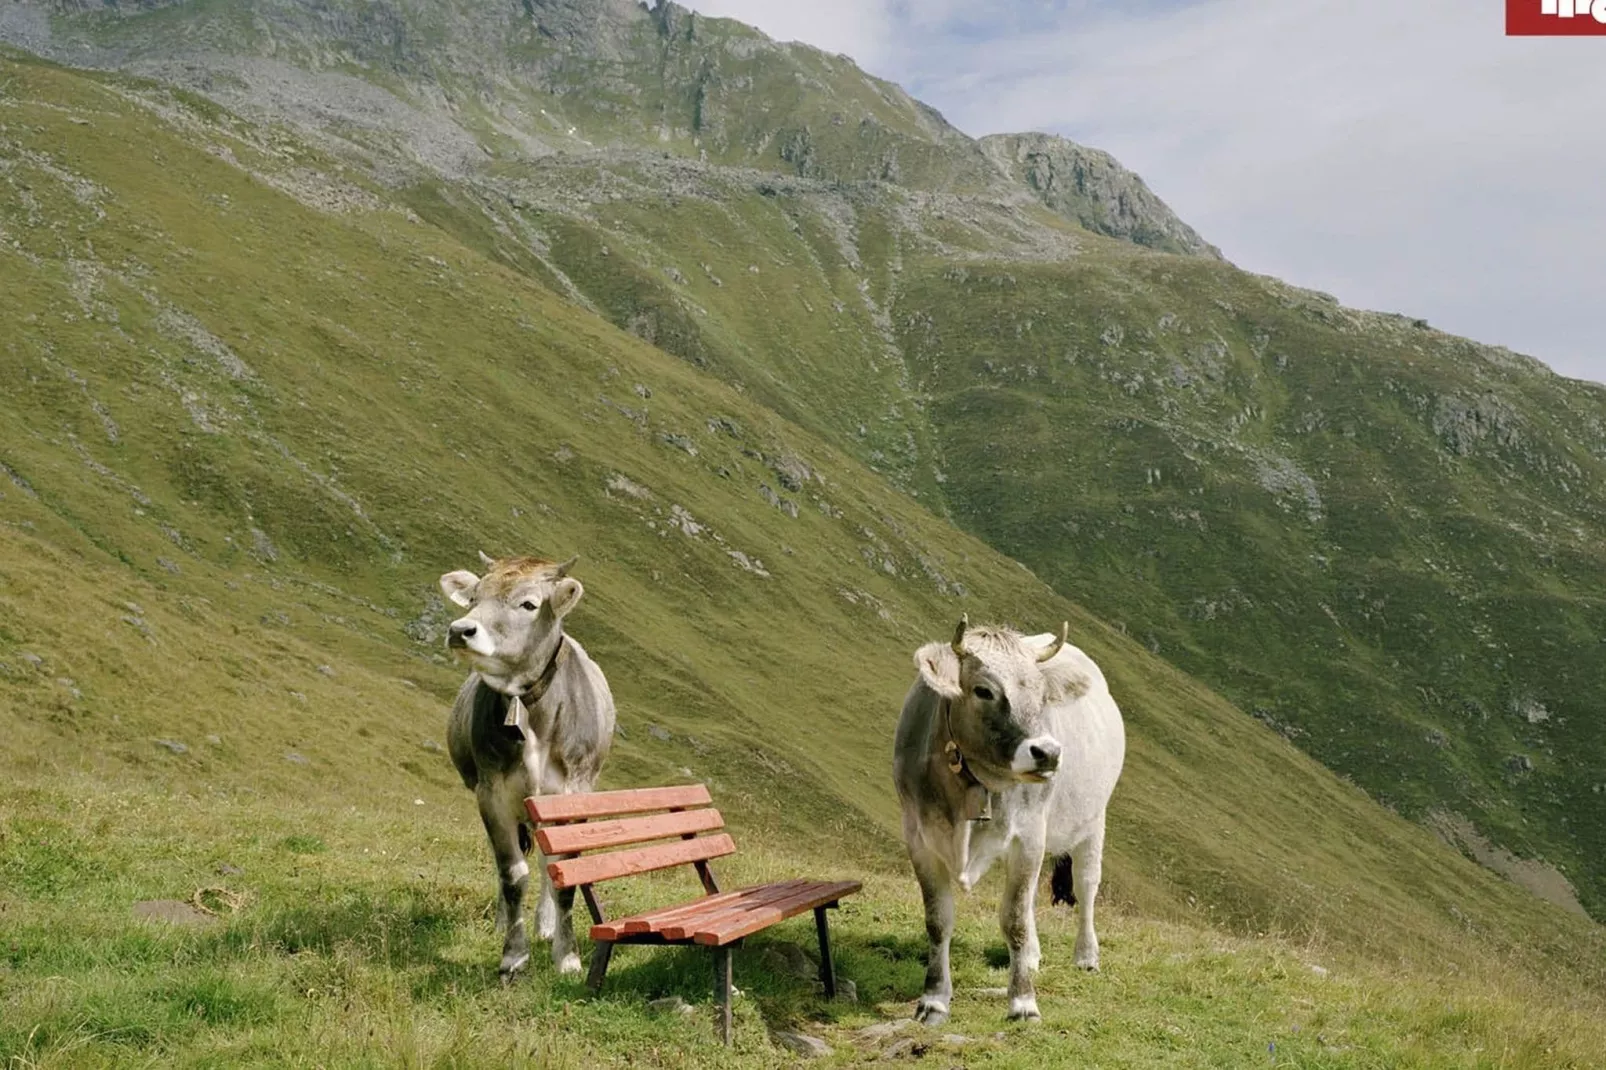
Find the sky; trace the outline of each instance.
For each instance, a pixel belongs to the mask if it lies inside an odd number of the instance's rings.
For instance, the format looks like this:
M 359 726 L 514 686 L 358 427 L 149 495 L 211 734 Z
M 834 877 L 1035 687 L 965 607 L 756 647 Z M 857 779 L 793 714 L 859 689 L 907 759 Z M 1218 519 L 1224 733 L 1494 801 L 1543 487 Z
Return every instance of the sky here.
M 1564 375 L 1606 383 L 1606 38 L 1506 38 L 1503 0 L 681 0 L 704 14 L 738 18 L 773 36 L 847 54 L 871 73 L 898 83 L 970 135 L 1041 129 L 1114 154 L 1234 264 L 1332 294 L 1349 306 L 1421 317 L 1441 329 L 1537 357 Z

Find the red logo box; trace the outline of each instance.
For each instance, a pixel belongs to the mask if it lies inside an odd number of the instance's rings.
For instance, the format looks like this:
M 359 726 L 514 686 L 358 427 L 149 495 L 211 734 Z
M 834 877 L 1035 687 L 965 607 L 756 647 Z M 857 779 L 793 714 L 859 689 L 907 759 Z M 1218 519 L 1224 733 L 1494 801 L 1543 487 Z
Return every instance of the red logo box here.
M 1506 31 L 1507 36 L 1606 36 L 1606 0 L 1507 0 Z

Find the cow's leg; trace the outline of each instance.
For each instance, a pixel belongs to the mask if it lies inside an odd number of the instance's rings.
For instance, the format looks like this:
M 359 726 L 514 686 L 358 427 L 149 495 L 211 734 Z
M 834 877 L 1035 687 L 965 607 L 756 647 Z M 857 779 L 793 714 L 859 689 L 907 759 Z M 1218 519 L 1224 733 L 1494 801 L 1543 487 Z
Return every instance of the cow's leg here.
M 1010 952 L 1009 1005 L 1008 1018 L 1012 1020 L 1040 1020 L 1031 973 L 1039 953 L 1034 919 L 1035 892 L 1042 866 L 1044 851 L 1041 839 L 1014 839 L 1007 850 L 1005 885 L 1000 904 L 1000 927 Z
M 559 911 L 556 899 L 556 893 L 546 868 L 547 858 L 537 852 L 539 858 L 540 880 L 540 890 L 535 913 L 537 936 L 543 940 L 553 940 L 558 931 Z
M 519 823 L 500 806 L 495 792 L 483 790 L 476 792 L 483 824 L 496 860 L 500 883 L 498 918 L 506 927 L 503 953 L 499 969 L 502 980 L 507 981 L 528 965 L 529 943 L 522 913 L 523 900 L 528 881 L 529 869 L 519 845 Z
M 917 1004 L 915 1019 L 927 1025 L 940 1025 L 948 1019 L 952 994 L 952 985 L 950 969 L 950 944 L 954 926 L 955 908 L 952 878 L 946 865 L 929 853 L 915 854 L 912 860 L 924 903 L 926 931 L 928 938 L 928 959 L 924 993 Z
M 551 946 L 552 960 L 557 971 L 562 974 L 579 974 L 582 970 L 582 963 L 577 951 L 577 944 L 573 924 L 573 907 L 576 891 L 573 887 L 555 890 L 553 896 L 555 911 L 554 933 Z
M 1101 878 L 1101 863 L 1104 840 L 1104 823 L 1102 816 L 1096 829 L 1072 851 L 1074 868 L 1075 892 L 1080 913 L 1079 928 L 1074 950 L 1074 964 L 1088 970 L 1099 970 L 1099 945 L 1095 930 L 1095 903 Z

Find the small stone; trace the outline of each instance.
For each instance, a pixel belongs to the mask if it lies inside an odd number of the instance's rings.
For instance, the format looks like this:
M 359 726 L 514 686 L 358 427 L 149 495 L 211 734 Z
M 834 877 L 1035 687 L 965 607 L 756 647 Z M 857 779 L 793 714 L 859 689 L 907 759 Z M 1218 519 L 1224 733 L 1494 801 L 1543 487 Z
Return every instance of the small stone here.
M 222 876 L 241 876 L 245 873 L 243 869 L 230 863 L 220 863 L 216 868 L 216 872 Z
M 971 1042 L 970 1038 L 957 1034 L 944 1034 L 941 1039 L 943 1043 L 953 1046 L 963 1046 Z
M 867 1043 L 876 1043 L 908 1028 L 913 1024 L 913 1019 L 906 1018 L 878 1023 L 859 1029 L 855 1034 L 857 1040 Z
M 849 979 L 838 978 L 836 982 L 837 993 L 836 998 L 841 1001 L 849 1003 L 858 1003 L 858 997 L 856 983 Z
M 1311 971 L 1318 976 L 1325 977 L 1329 975 L 1329 970 L 1321 965 L 1312 964 L 1310 967 Z
M 175 740 L 159 739 L 156 741 L 157 745 L 165 748 L 175 754 L 186 754 L 189 748 L 183 743 Z
M 1009 990 L 1005 987 L 985 987 L 975 990 L 975 995 L 986 998 L 1000 998 L 1007 997 Z
M 907 1055 L 913 1055 L 924 1051 L 924 1046 L 914 1039 L 905 1037 L 888 1046 L 882 1053 L 882 1059 L 897 1059 Z
M 181 570 L 180 566 L 173 561 L 167 558 L 159 556 L 156 560 L 159 567 L 173 574 L 179 574 Z
M 666 742 L 670 741 L 672 738 L 671 734 L 665 729 L 655 724 L 649 724 L 647 728 L 649 735 L 658 740 Z
M 688 1005 L 682 997 L 675 995 L 649 1001 L 647 1005 L 649 1010 L 654 1014 L 675 1013 L 683 1013 L 690 1009 Z
M 286 761 L 300 765 L 311 765 L 310 760 L 304 756 L 296 752 L 289 752 L 284 756 Z
M 332 666 L 328 665 L 319 665 L 316 670 L 322 674 L 329 677 L 334 677 L 336 674 Z
M 771 1035 L 774 1042 L 791 1051 L 808 1058 L 830 1056 L 831 1048 L 820 1039 L 808 1035 L 784 1031 L 773 1031 Z
M 435 752 L 442 752 L 444 749 L 441 744 L 431 739 L 424 739 L 421 744 L 422 748 L 428 751 Z
M 412 803 L 416 806 L 421 806 L 425 805 L 425 801 L 421 798 L 415 798 Z
M 205 737 L 205 741 L 210 745 L 215 746 L 221 746 L 223 742 L 222 738 L 218 735 L 212 734 Z
M 35 668 L 39 668 L 43 663 L 43 658 L 31 652 L 23 652 L 20 656 L 24 662 Z
M 770 969 L 777 973 L 788 974 L 805 979 L 812 979 L 818 975 L 818 967 L 802 948 L 794 944 L 779 944 L 766 950 L 764 958 Z

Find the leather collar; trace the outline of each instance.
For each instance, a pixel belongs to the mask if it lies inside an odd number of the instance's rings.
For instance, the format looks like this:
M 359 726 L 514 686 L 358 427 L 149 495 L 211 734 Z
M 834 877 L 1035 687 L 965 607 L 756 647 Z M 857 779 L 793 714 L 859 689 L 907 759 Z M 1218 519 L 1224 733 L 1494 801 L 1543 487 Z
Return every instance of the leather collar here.
M 540 675 L 524 690 L 511 695 L 504 723 L 505 727 L 522 727 L 521 716 L 524 706 L 539 702 L 551 685 L 561 664 L 568 658 L 567 635 L 560 635 L 560 640 L 552 656 Z

